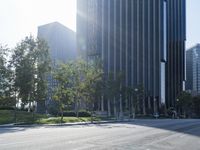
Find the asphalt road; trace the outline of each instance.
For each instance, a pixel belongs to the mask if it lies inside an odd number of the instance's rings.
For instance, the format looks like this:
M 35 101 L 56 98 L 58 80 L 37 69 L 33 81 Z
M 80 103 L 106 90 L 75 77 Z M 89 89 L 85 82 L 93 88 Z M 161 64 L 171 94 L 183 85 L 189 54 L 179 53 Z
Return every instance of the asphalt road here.
M 135 120 L 134 122 L 101 124 L 91 125 L 60 126 L 54 127 L 49 127 L 45 126 L 41 127 L 8 127 L 0 128 L 0 150 L 119 150 L 177 150 L 200 150 L 200 120 Z

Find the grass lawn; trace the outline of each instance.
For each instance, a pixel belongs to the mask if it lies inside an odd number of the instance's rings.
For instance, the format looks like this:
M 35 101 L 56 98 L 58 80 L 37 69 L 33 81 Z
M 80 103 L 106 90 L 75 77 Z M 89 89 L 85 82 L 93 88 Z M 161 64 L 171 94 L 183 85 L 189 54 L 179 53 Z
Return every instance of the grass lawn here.
M 34 124 L 55 124 L 60 123 L 60 117 L 47 117 L 46 115 L 36 114 L 35 113 L 34 120 L 33 119 L 32 113 L 30 113 L 23 111 L 17 111 L 17 123 Z M 14 111 L 12 110 L 0 110 L 0 124 L 5 124 L 14 123 Z M 78 117 L 80 118 L 74 117 L 64 117 L 63 119 L 63 123 L 83 122 L 86 122 L 91 121 L 91 117 Z M 98 118 L 93 118 L 94 121 L 99 121 L 102 119 Z
M 91 117 L 77 117 L 79 118 L 75 117 L 63 117 L 63 122 L 61 123 L 67 123 L 82 122 L 87 122 L 91 121 Z M 36 122 L 36 123 L 41 124 L 51 124 L 60 123 L 60 117 L 49 117 L 51 118 L 46 118 L 38 119 Z M 99 121 L 102 119 L 98 118 L 93 118 L 93 121 Z
M 13 123 L 15 122 L 14 117 L 14 110 L 0 110 L 0 124 L 4 124 Z M 17 122 L 21 123 L 19 122 L 31 123 L 33 122 L 33 118 L 32 113 L 31 113 L 24 111 L 16 111 L 16 122 Z M 36 116 L 34 116 L 36 120 L 39 119 L 43 118 L 47 118 L 46 115 L 36 114 L 34 115 Z

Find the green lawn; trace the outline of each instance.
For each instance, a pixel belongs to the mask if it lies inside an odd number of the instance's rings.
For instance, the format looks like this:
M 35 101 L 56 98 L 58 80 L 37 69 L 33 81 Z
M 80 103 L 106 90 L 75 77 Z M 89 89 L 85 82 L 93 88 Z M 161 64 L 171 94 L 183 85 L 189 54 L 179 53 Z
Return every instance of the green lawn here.
M 63 119 L 63 123 L 67 123 L 82 122 L 87 122 L 91 121 L 91 118 L 89 117 L 77 117 L 79 118 L 75 117 L 64 117 Z M 60 117 L 52 117 L 50 118 L 46 118 L 38 119 L 36 122 L 36 123 L 41 124 L 49 124 L 60 123 Z M 102 119 L 98 118 L 95 118 L 92 120 L 96 121 L 100 121 Z
M 32 113 L 30 113 L 23 111 L 17 111 L 17 123 L 34 124 L 55 124 L 60 123 L 60 117 L 48 117 L 45 115 L 35 114 L 34 119 L 33 121 Z M 14 111 L 12 110 L 0 110 L 0 124 L 5 124 L 14 123 Z M 87 122 L 92 120 L 91 119 L 90 117 L 64 117 L 63 119 L 63 123 L 83 122 Z M 102 119 L 98 118 L 93 118 L 94 121 L 99 121 Z

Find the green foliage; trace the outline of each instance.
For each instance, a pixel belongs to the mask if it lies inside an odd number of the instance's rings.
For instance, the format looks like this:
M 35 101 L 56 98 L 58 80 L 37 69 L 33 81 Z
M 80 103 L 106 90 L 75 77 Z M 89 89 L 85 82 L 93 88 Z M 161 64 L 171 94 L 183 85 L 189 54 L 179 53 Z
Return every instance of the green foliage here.
M 32 118 L 32 114 L 28 112 L 24 111 L 17 111 L 15 112 L 14 110 L 0 110 L 0 124 L 2 124 L 15 123 L 14 114 L 16 113 L 16 123 L 30 123 L 34 123 Z M 37 114 L 36 113 L 35 118 L 36 121 L 41 119 L 48 118 L 44 115 Z
M 71 104 L 72 100 L 74 100 L 75 91 L 73 90 L 74 82 L 73 83 L 74 75 L 74 64 L 70 62 L 71 63 L 63 64 L 58 65 L 58 68 L 54 70 L 54 75 L 53 75 L 55 80 L 56 80 L 58 84 L 56 88 L 54 90 L 54 94 L 53 99 L 58 102 L 58 106 L 60 110 L 61 114 L 61 123 L 63 120 L 63 113 L 65 106 Z
M 90 117 L 91 115 L 91 113 L 87 111 L 79 110 L 79 117 Z M 64 111 L 63 114 L 63 116 L 70 117 L 76 117 L 76 112 L 72 111 Z
M 39 39 L 35 39 L 31 36 L 27 37 L 17 45 L 12 56 L 11 65 L 15 70 L 14 71 L 14 84 L 15 90 L 18 94 L 18 98 L 22 100 L 23 104 L 26 104 L 35 101 L 41 100 L 45 100 L 47 92 L 47 85 L 46 76 L 50 69 L 50 63 L 49 50 L 47 45 L 44 41 Z
M 126 95 L 132 97 L 132 102 L 134 106 L 134 108 L 138 106 L 139 104 L 139 102 L 142 98 L 143 100 L 144 94 L 144 89 L 143 85 L 139 85 L 135 87 L 126 87 Z
M 32 114 L 28 112 L 24 111 L 16 111 L 17 121 L 16 123 L 21 124 L 55 124 L 60 123 L 60 117 L 47 117 L 46 115 L 36 114 L 35 115 L 35 119 L 33 122 L 32 115 Z M 14 110 L 0 110 L 0 124 L 3 124 L 14 123 Z M 91 118 L 89 117 L 63 117 L 63 119 L 62 123 L 83 122 L 87 122 L 91 121 Z M 94 118 L 92 118 L 96 121 L 100 121 L 101 119 L 96 117 Z
M 85 69 L 86 70 L 85 73 L 83 84 L 83 91 L 85 99 L 88 104 L 90 109 L 93 111 L 94 106 L 94 102 L 97 100 L 99 100 L 102 94 L 103 90 L 103 77 L 104 73 L 102 68 L 102 64 L 100 60 L 95 60 L 97 61 L 93 61 L 89 63 L 88 63 Z
M 59 105 L 61 109 L 64 109 L 64 106 L 70 104 L 73 97 L 73 93 L 74 91 L 72 89 L 72 84 L 73 72 L 71 65 L 73 64 L 69 63 L 67 64 L 60 64 L 56 70 L 54 72 L 54 79 L 58 82 L 58 86 L 54 89 L 54 94 L 53 99 L 59 102 Z
M 9 68 L 9 63 L 8 56 L 10 52 L 10 50 L 4 46 L 0 45 L 0 106 L 14 106 L 15 102 L 13 98 L 12 83 L 12 71 L 10 67 Z
M 200 117 L 200 96 L 195 96 L 195 98 L 194 96 L 192 100 L 193 102 L 193 110 L 196 115 L 196 116 Z
M 91 121 L 91 118 L 89 117 L 63 117 L 62 123 L 68 123 L 83 122 L 87 122 Z M 52 117 L 50 118 L 49 118 L 45 119 L 47 118 L 41 119 L 36 121 L 36 123 L 41 124 L 56 124 L 60 123 L 60 118 L 58 117 Z M 101 121 L 101 119 L 99 118 L 94 118 L 94 121 Z
M 102 68 L 100 68 L 101 63 L 93 62 L 88 63 L 83 60 L 76 60 L 76 61 L 65 63 L 67 64 L 60 64 L 54 72 L 54 79 L 58 82 L 58 86 L 54 89 L 54 97 L 53 95 L 54 100 L 58 101 L 61 114 L 61 116 L 63 116 L 63 112 L 66 106 L 73 104 L 75 104 L 75 108 L 76 114 L 78 117 L 79 108 L 79 104 L 81 100 L 88 104 L 88 108 L 92 110 L 94 102 L 101 97 L 102 91 L 102 79 L 103 73 Z
M 105 81 L 104 79 L 104 91 L 103 91 L 105 96 L 110 99 L 113 99 L 114 97 L 118 99 L 120 95 L 120 94 L 124 94 L 125 90 L 125 87 L 121 87 L 121 83 L 123 78 L 122 73 L 118 73 L 115 78 L 114 75 L 111 71 L 108 75 L 108 77 Z
M 184 116 L 184 118 L 188 116 L 191 116 L 192 102 L 192 95 L 189 93 L 185 91 L 181 92 L 178 96 L 177 99 L 176 103 L 177 101 L 177 106 L 179 110 L 178 111 L 179 115 L 181 113 L 180 111 L 181 109 Z
M 192 97 L 190 93 L 184 91 L 182 92 L 181 92 L 177 98 L 177 104 L 178 106 L 184 108 L 182 109 L 186 109 L 192 106 Z

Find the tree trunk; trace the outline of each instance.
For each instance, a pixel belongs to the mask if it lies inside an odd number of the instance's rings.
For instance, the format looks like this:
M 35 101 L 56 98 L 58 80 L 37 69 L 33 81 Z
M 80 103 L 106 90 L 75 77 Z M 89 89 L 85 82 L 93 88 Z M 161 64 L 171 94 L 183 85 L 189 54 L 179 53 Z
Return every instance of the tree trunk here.
M 157 99 L 155 97 L 153 103 L 154 101 L 154 113 L 157 113 L 157 101 L 156 103 Z
M 16 107 L 15 105 L 14 112 L 14 122 L 17 123 L 17 119 L 15 118 L 17 118 L 16 111 Z
M 34 124 L 35 117 L 35 113 L 33 109 L 32 114 L 32 120 Z
M 119 100 L 120 107 L 119 118 L 122 119 L 123 117 L 123 112 L 122 99 L 120 95 L 120 102 Z
M 143 115 L 147 115 L 146 114 L 145 102 L 145 98 L 143 96 Z
M 79 104 L 77 100 L 76 102 L 76 116 L 78 119 L 79 115 Z
M 183 110 L 184 118 L 186 118 L 186 109 L 184 107 Z
M 114 116 L 117 117 L 117 113 L 116 102 L 116 98 L 114 98 L 114 107 L 113 105 L 114 109 Z
M 32 103 L 28 102 L 28 112 L 31 112 L 31 104 Z
M 140 104 L 139 96 L 137 94 L 136 100 L 137 106 L 136 104 L 136 109 L 137 113 L 141 114 L 139 113 L 141 113 L 140 106 L 141 102 Z
M 93 123 L 93 111 L 91 111 L 91 123 Z
M 91 117 L 91 123 L 93 123 L 93 119 L 94 111 L 94 104 L 92 104 Z
M 60 122 L 62 125 L 63 121 L 63 109 L 61 107 L 61 118 Z
M 134 120 L 135 118 L 135 110 L 136 110 L 135 106 L 133 106 L 132 117 Z
M 149 95 L 148 98 L 148 109 L 151 110 L 151 100 Z
M 28 96 L 28 112 L 30 112 L 31 106 L 30 97 L 30 93 Z
M 111 111 L 110 106 L 110 102 L 109 98 L 107 102 L 108 112 L 108 117 L 111 117 Z
M 101 111 L 101 99 L 98 99 L 98 104 L 97 108 L 98 106 L 97 110 L 100 111 Z
M 14 122 L 17 123 L 17 113 L 16 115 L 17 111 L 16 109 L 18 108 L 16 108 L 17 102 L 16 91 L 15 93 L 15 100 L 14 113 Z
M 104 100 L 102 95 L 101 100 L 101 111 L 104 111 Z

